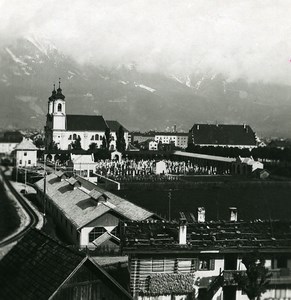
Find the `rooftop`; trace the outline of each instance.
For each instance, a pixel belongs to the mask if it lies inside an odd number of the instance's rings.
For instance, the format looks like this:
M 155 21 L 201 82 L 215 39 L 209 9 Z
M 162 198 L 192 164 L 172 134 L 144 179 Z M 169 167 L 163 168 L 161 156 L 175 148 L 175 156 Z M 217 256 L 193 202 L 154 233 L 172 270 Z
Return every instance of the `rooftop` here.
M 250 126 L 245 124 L 240 125 L 222 124 L 194 124 L 191 130 L 193 141 L 194 144 L 203 145 L 207 145 L 211 144 L 216 145 L 237 145 L 256 146 L 256 139 L 255 134 Z
M 111 132 L 118 132 L 118 131 L 121 125 L 123 128 L 124 132 L 128 132 L 128 130 L 117 121 L 113 120 L 106 120 L 106 122 L 108 126 L 109 127 Z
M 187 224 L 187 245 L 179 245 L 179 224 L 176 222 L 154 221 L 132 222 L 126 222 L 123 227 L 123 248 L 125 252 L 178 252 L 199 252 L 203 251 L 228 252 L 243 252 L 248 250 L 259 249 L 272 252 L 281 249 L 291 252 L 291 221 L 265 221 L 258 220 L 247 222 L 228 222 L 224 221 L 203 223 L 193 222 Z
M 153 216 L 154 214 L 126 200 L 100 188 L 93 184 L 88 182 L 84 179 L 79 178 L 77 179 L 72 177 L 64 180 L 61 180 L 56 174 L 52 173 L 46 177 L 46 194 L 72 223 L 74 224 L 76 228 L 81 228 L 107 212 L 112 211 L 126 219 L 140 221 Z M 44 179 L 42 179 L 35 183 L 36 187 L 43 192 Z M 106 201 L 96 201 L 96 194 L 106 196 Z M 74 189 L 70 185 L 78 183 L 81 187 Z
M 38 149 L 33 143 L 30 139 L 24 138 L 15 148 L 15 150 L 38 150 Z
M 102 115 L 66 115 L 66 127 L 67 131 L 104 131 L 107 127 L 106 123 Z
M 35 229 L 31 229 L 10 251 L 0 262 L 0 299 L 36 299 L 40 300 L 49 299 L 62 285 L 66 283 L 77 270 L 82 266 L 87 266 L 81 270 L 84 277 L 84 271 L 90 272 L 90 276 L 101 281 L 110 290 L 115 292 L 122 299 L 133 299 L 130 295 L 91 258 L 86 256 L 83 252 L 72 249 L 56 241 L 40 231 Z

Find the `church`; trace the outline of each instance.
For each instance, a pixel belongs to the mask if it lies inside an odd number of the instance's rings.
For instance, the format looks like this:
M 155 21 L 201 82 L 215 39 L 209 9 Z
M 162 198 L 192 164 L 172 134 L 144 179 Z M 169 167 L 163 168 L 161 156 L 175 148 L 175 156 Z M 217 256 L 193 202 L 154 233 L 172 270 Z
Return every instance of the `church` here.
M 82 150 L 83 149 L 87 151 L 92 143 L 96 144 L 96 148 L 101 148 L 106 129 L 109 128 L 111 137 L 109 146 L 109 150 L 116 150 L 116 143 L 117 133 L 121 125 L 118 121 L 107 121 L 100 115 L 74 115 L 66 114 L 66 104 L 65 97 L 62 92 L 60 80 L 58 90 L 55 89 L 55 84 L 51 95 L 48 99 L 48 110 L 45 131 L 45 138 L 46 148 L 49 149 L 54 145 L 61 150 L 68 150 L 72 149 L 72 145 L 76 140 L 80 140 Z M 124 137 L 126 144 L 126 149 L 128 146 L 128 130 L 122 126 L 124 130 Z

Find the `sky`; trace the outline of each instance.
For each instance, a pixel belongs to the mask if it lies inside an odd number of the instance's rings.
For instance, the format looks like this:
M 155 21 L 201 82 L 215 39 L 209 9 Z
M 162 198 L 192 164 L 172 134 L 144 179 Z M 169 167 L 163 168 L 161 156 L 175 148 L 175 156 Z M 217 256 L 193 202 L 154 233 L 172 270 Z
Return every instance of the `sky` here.
M 135 63 L 140 71 L 159 72 L 168 74 L 185 75 L 198 72 L 212 74 L 223 73 L 230 81 L 240 78 L 253 82 L 259 81 L 284 84 L 291 84 L 291 0 L 142 0 L 61 0 L 55 1 L 25 0 L 0 0 L 1 20 L 0 25 L 0 48 L 18 38 L 32 36 L 51 41 L 59 49 L 82 63 L 92 63 L 107 67 Z

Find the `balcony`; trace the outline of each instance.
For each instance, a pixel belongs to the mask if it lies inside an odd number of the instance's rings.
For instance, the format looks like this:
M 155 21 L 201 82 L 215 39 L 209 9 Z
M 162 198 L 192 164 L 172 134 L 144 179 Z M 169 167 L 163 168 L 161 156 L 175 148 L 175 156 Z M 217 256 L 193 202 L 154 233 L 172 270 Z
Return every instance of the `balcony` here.
M 283 268 L 279 269 L 272 269 L 268 270 L 272 273 L 272 277 L 270 278 L 270 282 L 271 286 L 273 284 L 279 285 L 277 284 L 291 284 L 291 269 L 287 268 Z M 223 275 L 224 273 L 224 285 L 236 285 L 236 284 L 233 277 L 233 273 L 236 272 L 244 272 L 246 271 L 230 270 L 224 270 Z

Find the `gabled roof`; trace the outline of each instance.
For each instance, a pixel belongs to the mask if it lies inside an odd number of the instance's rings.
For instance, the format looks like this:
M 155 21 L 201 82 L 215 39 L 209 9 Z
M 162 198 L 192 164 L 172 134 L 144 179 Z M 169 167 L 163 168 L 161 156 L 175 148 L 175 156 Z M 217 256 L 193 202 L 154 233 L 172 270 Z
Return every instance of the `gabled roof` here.
M 102 115 L 66 115 L 66 127 L 67 131 L 104 131 L 107 127 L 106 123 Z
M 38 230 L 32 229 L 8 253 L 0 262 L 0 299 L 48 299 L 73 271 L 85 258 L 84 254 L 80 252 L 74 251 L 63 245 L 55 241 Z
M 72 249 L 56 241 L 40 231 L 35 229 L 31 229 L 10 251 L 0 262 L 0 299 L 20 299 L 18 300 L 35 299 L 40 300 L 48 299 L 68 280 L 70 275 L 74 274 L 82 265 L 86 265 L 92 273 L 96 275 L 109 289 L 114 291 L 122 300 L 133 298 L 91 258 L 86 256 L 83 252 Z
M 256 141 L 255 134 L 249 125 L 244 125 L 246 124 L 241 125 L 221 124 L 194 124 L 191 130 L 193 141 L 194 144 L 201 145 L 211 145 L 209 144 L 218 145 L 239 145 L 256 146 Z
M 108 126 L 109 127 L 111 132 L 118 132 L 118 131 L 121 125 L 123 127 L 124 131 L 124 132 L 128 132 L 128 130 L 122 125 L 117 121 L 113 120 L 106 120 L 106 122 Z
M 54 180 L 58 176 L 53 173 L 46 177 L 46 194 L 72 223 L 77 229 L 83 227 L 102 215 L 107 212 L 112 211 L 120 215 L 124 218 L 137 221 L 146 219 L 154 216 L 154 214 L 126 200 L 100 188 L 84 179 L 83 180 L 79 177 L 75 178 L 71 177 L 71 181 L 67 179 L 62 181 Z M 91 196 L 101 195 L 107 195 L 106 201 L 101 201 L 97 203 Z M 68 181 L 73 182 L 78 181 L 83 187 L 72 190 Z M 35 183 L 36 187 L 41 191 L 43 191 L 44 179 L 41 179 Z
M 81 154 L 79 155 L 75 154 L 71 154 L 71 160 L 74 162 L 72 163 L 79 164 L 77 163 L 82 164 L 94 164 L 94 159 L 92 155 L 93 154 Z
M 24 138 L 15 148 L 15 150 L 38 150 L 38 149 L 33 143 L 30 139 L 28 139 Z

